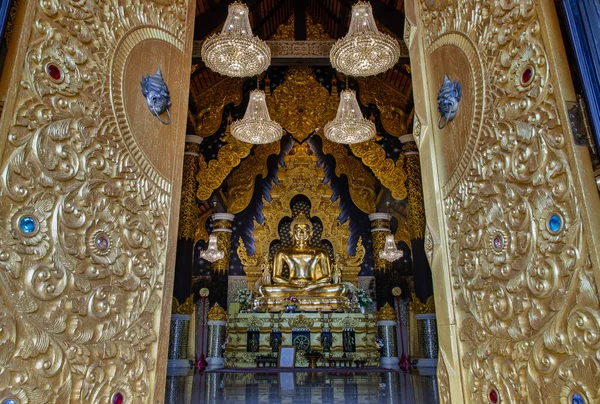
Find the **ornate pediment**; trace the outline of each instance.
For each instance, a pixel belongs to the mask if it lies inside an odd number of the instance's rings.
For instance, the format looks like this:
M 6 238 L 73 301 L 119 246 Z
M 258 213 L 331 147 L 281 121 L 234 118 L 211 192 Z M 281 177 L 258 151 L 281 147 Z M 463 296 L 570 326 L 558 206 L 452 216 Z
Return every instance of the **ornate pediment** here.
M 291 328 L 294 329 L 310 329 L 313 327 L 315 320 L 307 317 L 301 314 L 297 317 L 288 319 L 288 323 Z

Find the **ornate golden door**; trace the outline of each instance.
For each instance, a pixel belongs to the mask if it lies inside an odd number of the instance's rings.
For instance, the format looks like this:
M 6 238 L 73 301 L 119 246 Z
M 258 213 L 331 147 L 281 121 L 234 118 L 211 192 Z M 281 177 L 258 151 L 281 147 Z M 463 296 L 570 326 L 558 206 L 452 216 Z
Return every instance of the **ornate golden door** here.
M 442 403 L 544 403 L 599 402 L 600 318 L 598 288 L 600 277 L 600 205 L 587 148 L 575 145 L 568 120 L 567 103 L 575 99 L 553 0 L 496 1 L 416 0 L 407 5 L 407 23 L 405 35 L 410 51 L 416 109 L 414 133 L 420 150 L 428 225 L 426 247 L 433 269 L 440 349 L 438 377 Z M 439 130 L 438 93 L 445 75 L 462 83 L 462 96 L 455 119 Z
M 0 195 L 0 403 L 12 398 L 19 403 L 55 403 L 159 402 L 163 400 L 174 261 L 187 108 L 194 2 L 181 0 L 21 0 L 18 23 L 13 34 L 12 65 L 6 68 L 1 81 L 10 80 L 0 128 L 2 147 Z M 139 85 L 143 76 L 154 75 L 159 67 L 171 97 L 171 124 L 162 124 L 150 110 Z

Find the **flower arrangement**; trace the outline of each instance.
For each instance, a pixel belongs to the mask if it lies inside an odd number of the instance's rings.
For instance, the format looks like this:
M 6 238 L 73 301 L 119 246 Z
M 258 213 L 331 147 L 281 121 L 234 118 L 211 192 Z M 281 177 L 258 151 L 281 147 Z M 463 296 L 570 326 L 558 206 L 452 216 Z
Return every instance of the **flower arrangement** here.
M 365 308 L 372 302 L 372 300 L 365 290 L 358 288 L 357 288 L 355 296 L 356 296 L 357 302 L 360 307 Z
M 351 307 L 358 308 L 365 308 L 372 302 L 371 298 L 365 290 L 355 287 L 352 283 L 346 282 L 343 284 L 346 286 L 347 294 L 348 299 Z
M 241 289 L 238 291 L 237 300 L 238 302 L 243 310 L 245 310 L 249 309 L 250 303 L 252 299 L 252 293 L 253 292 L 248 289 Z
M 290 296 L 282 300 L 285 306 L 287 312 L 294 312 L 298 310 L 299 302 L 299 300 L 294 296 Z
M 306 358 L 310 357 L 314 357 L 321 358 L 323 355 L 321 351 L 314 349 L 306 349 L 308 350 L 304 351 L 304 355 Z

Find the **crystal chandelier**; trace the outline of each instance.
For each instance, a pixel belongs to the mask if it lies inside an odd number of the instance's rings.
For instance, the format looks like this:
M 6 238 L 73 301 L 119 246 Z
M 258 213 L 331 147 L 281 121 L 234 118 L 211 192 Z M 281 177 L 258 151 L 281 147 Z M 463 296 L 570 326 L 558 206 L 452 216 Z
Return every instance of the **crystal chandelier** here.
M 224 257 L 224 252 L 219 250 L 217 244 L 217 237 L 214 233 L 209 236 L 208 246 L 206 250 L 201 250 L 200 255 L 201 258 L 208 261 L 212 263 L 221 259 Z
M 243 119 L 233 122 L 231 126 L 231 134 L 237 139 L 250 144 L 264 144 L 273 142 L 280 139 L 282 135 L 282 129 L 279 124 L 271 120 L 267 107 L 265 99 L 265 93 L 259 89 L 251 91 L 249 102 L 245 113 Z
M 359 2 L 352 6 L 351 22 L 347 35 L 335 43 L 330 52 L 331 65 L 340 72 L 351 76 L 360 77 L 375 75 L 384 72 L 394 66 L 400 56 L 400 48 L 398 42 L 388 35 L 379 32 L 375 23 L 371 5 L 367 2 Z
M 340 102 L 336 116 L 334 120 L 326 124 L 324 129 L 326 138 L 337 143 L 350 144 L 364 142 L 374 137 L 376 133 L 376 129 L 374 123 L 364 118 L 361 111 L 354 91 L 350 90 L 343 90 L 341 94 Z
M 400 250 L 398 250 L 394 241 L 394 237 L 391 233 L 386 236 L 386 240 L 384 248 L 379 254 L 379 257 L 388 261 L 393 262 L 397 260 L 403 256 L 403 252 Z
M 268 68 L 271 58 L 271 52 L 267 44 L 256 36 L 253 36 L 248 15 L 248 7 L 239 1 L 229 5 L 227 18 L 221 33 L 212 36 L 205 41 L 201 50 L 201 56 L 206 65 L 212 70 L 221 74 L 234 77 L 246 77 L 258 75 Z

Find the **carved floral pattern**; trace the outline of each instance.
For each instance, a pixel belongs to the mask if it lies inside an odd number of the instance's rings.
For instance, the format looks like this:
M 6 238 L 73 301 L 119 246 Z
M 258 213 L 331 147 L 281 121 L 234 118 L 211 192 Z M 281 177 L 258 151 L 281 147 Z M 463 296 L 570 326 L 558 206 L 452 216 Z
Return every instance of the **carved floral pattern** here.
M 588 230 L 579 210 L 580 202 L 576 189 L 566 121 L 561 121 L 558 81 L 549 59 L 542 20 L 540 2 L 517 1 L 513 2 L 448 1 L 436 3 L 421 0 L 420 9 L 425 49 L 428 54 L 445 45 L 465 54 L 472 65 L 474 73 L 475 111 L 468 147 L 470 153 L 445 187 L 444 209 L 448 232 L 454 297 L 458 310 L 463 376 L 473 402 L 489 402 L 489 390 L 495 389 L 503 402 L 543 402 L 560 397 L 566 402 L 574 390 L 588 402 L 597 402 L 599 398 L 597 357 L 599 352 L 600 318 L 598 292 L 585 236 Z M 547 222 L 553 214 L 561 218 L 561 228 L 553 233 Z M 529 83 L 522 83 L 522 73 L 529 66 L 535 72 Z
M 34 20 L 14 112 L 11 122 L 1 170 L 0 205 L 3 212 L 0 224 L 0 397 L 13 398 L 22 403 L 108 402 L 117 390 L 132 402 L 150 402 L 154 386 L 157 331 L 163 284 L 171 185 L 141 154 L 124 114 L 121 83 L 126 56 L 135 44 L 150 38 L 169 42 L 180 50 L 184 48 L 187 5 L 185 1 L 134 1 L 126 2 L 52 0 L 27 4 Z M 26 214 L 38 224 L 32 233 L 22 233 L 18 220 Z M 48 64 L 56 65 L 62 75 L 56 80 L 46 74 Z

